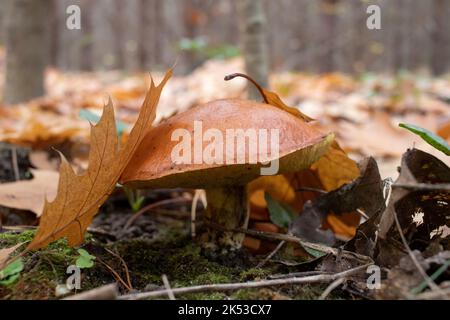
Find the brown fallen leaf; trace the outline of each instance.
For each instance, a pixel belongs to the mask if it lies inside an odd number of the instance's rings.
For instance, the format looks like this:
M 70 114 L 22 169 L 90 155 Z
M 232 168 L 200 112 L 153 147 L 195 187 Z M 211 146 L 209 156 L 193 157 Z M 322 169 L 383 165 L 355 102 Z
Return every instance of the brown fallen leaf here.
M 296 108 L 287 106 L 276 93 L 270 91 L 266 89 L 263 89 L 263 92 L 267 101 L 267 103 L 280 108 L 287 112 L 288 112 L 300 118 L 301 118 L 307 122 L 313 121 L 315 119 L 313 119 L 308 116 L 304 114 Z
M 8 263 L 8 261 L 12 253 L 21 246 L 24 244 L 22 243 L 20 243 L 8 248 L 0 249 L 0 270 L 2 270 Z
M 92 219 L 114 188 L 123 170 L 130 160 L 136 149 L 150 129 L 156 113 L 156 109 L 163 87 L 172 75 L 171 68 L 157 87 L 152 80 L 140 112 L 139 116 L 124 146 L 119 150 L 115 123 L 114 110 L 111 101 L 104 107 L 103 115 L 98 123 L 91 127 L 91 148 L 89 154 L 89 166 L 85 174 L 78 177 L 62 154 L 62 161 L 57 196 L 53 202 L 46 201 L 38 230 L 35 237 L 28 247 L 28 250 L 41 248 L 58 239 L 66 237 L 70 246 L 74 246 L 82 243 L 84 234 Z
M 448 141 L 450 140 L 450 120 L 447 120 L 447 121 L 443 123 L 438 127 L 437 134 Z
M 327 222 L 331 224 L 334 233 L 349 237 L 352 237 L 355 233 L 355 226 L 347 223 L 344 219 L 339 219 L 341 215 L 349 212 L 353 212 L 357 209 L 363 209 L 366 214 L 370 217 L 384 209 L 384 201 L 382 191 L 382 184 L 377 165 L 373 158 L 364 159 L 360 164 L 361 176 L 351 182 L 320 196 L 316 199 L 305 204 L 302 214 L 294 220 L 291 226 L 291 233 L 297 236 L 312 241 L 319 241 L 320 238 L 322 243 L 328 243 L 332 240 L 329 235 L 320 229 L 322 219 L 326 217 L 328 218 Z M 359 216 L 355 223 L 359 223 Z M 335 215 L 330 215 L 331 211 Z
M 402 155 L 405 149 L 412 146 L 415 140 L 405 131 L 398 128 L 391 117 L 386 113 L 378 111 L 374 111 L 370 121 L 360 125 L 356 125 L 349 122 L 343 122 L 338 125 L 339 129 L 339 137 L 344 147 L 367 156 L 374 154 L 379 156 L 394 157 L 398 157 Z
M 44 170 L 57 171 L 59 166 L 59 159 L 55 158 L 49 158 L 49 153 L 44 151 L 38 150 L 32 150 L 29 155 L 29 159 L 33 167 L 39 169 Z
M 417 249 L 422 252 L 433 243 L 442 245 L 444 249 L 449 250 L 450 230 L 449 226 L 450 215 L 449 204 L 450 194 L 449 190 L 441 190 L 411 189 L 401 186 L 423 184 L 431 186 L 450 183 L 450 169 L 446 164 L 430 154 L 418 149 L 410 149 L 403 155 L 400 174 L 393 187 L 389 203 L 385 211 L 381 214 L 378 232 L 377 253 L 378 251 L 377 262 L 384 266 L 394 266 L 406 253 L 395 220 L 396 215 L 404 236 L 412 250 Z
M 44 170 L 31 170 L 34 178 L 30 180 L 21 180 L 14 182 L 0 184 L 0 205 L 6 207 L 24 210 L 28 210 L 34 212 L 39 217 L 42 213 L 44 206 L 45 199 L 54 199 L 56 194 L 59 176 L 59 172 Z

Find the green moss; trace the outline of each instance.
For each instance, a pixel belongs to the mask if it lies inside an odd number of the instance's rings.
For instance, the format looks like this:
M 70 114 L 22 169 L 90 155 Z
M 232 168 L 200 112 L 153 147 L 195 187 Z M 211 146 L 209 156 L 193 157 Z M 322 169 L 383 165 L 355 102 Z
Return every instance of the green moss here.
M 133 278 L 133 285 L 137 287 L 144 287 L 149 284 L 162 284 L 161 275 L 166 274 L 173 287 L 210 283 L 225 282 L 230 281 L 232 274 L 236 272 L 232 268 L 223 266 L 215 262 L 210 261 L 201 254 L 201 249 L 188 238 L 184 237 L 168 242 L 139 239 L 119 242 L 113 245 L 127 263 Z
M 65 283 L 68 276 L 67 272 L 67 267 L 75 263 L 78 256 L 76 249 L 69 247 L 65 239 L 60 239 L 43 249 L 36 251 L 27 253 L 23 258 L 25 267 L 20 276 L 19 280 L 13 284 L 8 286 L 0 286 L 0 299 L 47 299 L 55 298 L 55 287 L 59 284 Z M 29 242 L 34 238 L 35 231 L 25 231 L 21 233 L 0 233 L 0 248 L 8 247 L 23 242 Z M 103 284 L 96 280 L 98 277 L 90 278 L 87 276 L 96 269 L 100 269 L 100 266 L 94 264 L 94 268 L 82 271 L 82 289 L 88 289 L 93 288 Z M 86 239 L 91 239 L 91 235 L 87 235 Z M 89 278 L 89 281 L 84 281 Z
M 14 245 L 23 242 L 29 242 L 34 238 L 35 232 L 34 230 L 28 230 L 20 233 L 12 232 L 10 232 L 0 233 L 0 248 L 2 248 Z
M 258 280 L 265 279 L 268 275 L 272 274 L 271 269 L 257 268 L 252 268 L 245 270 L 240 273 L 239 277 L 241 281 L 245 281 Z
M 172 288 L 221 283 L 233 283 L 266 279 L 271 274 L 286 272 L 295 272 L 276 264 L 270 264 L 263 268 L 247 267 L 256 265 L 258 261 L 251 261 L 249 256 L 239 253 L 233 255 L 213 257 L 205 255 L 200 247 L 187 236 L 179 232 L 172 232 L 166 237 L 152 240 L 144 239 L 136 239 L 119 241 L 106 245 L 91 241 L 92 237 L 88 236 L 84 247 L 97 258 L 94 267 L 82 270 L 82 290 L 88 290 L 116 280 L 100 260 L 106 263 L 124 279 L 126 278 L 123 266 L 119 259 L 104 249 L 107 248 L 119 254 L 127 264 L 134 289 L 143 290 L 149 285 L 162 287 L 162 274 L 167 275 Z M 62 239 L 51 244 L 46 248 L 26 254 L 23 258 L 25 267 L 18 281 L 9 287 L 0 286 L 0 299 L 55 299 L 55 286 L 66 282 L 67 276 L 66 271 L 68 266 L 74 263 L 78 255 L 76 249 L 68 247 L 66 240 Z M 316 285 L 288 285 L 279 287 L 241 290 L 233 292 L 201 292 L 177 296 L 178 299 L 194 299 L 198 300 L 213 299 L 275 299 L 282 298 L 305 299 L 316 299 L 326 287 L 326 283 Z M 21 233 L 0 233 L 0 248 L 10 246 L 20 242 L 32 241 L 35 231 L 26 231 Z M 343 293 L 336 289 L 328 298 L 333 299 L 342 297 Z

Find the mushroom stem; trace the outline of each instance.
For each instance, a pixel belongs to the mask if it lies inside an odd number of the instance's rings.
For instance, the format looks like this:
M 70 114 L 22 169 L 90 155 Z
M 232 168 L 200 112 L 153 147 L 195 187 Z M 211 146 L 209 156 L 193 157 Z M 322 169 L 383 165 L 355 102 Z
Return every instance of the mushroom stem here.
M 228 230 L 238 228 L 247 228 L 249 216 L 249 207 L 246 186 L 235 186 L 231 187 L 206 189 L 207 206 L 206 211 L 206 218 L 213 224 L 219 225 Z M 227 247 L 231 249 L 239 249 L 244 238 L 244 234 L 218 230 L 213 228 L 208 229 L 207 245 L 213 248 L 220 247 Z

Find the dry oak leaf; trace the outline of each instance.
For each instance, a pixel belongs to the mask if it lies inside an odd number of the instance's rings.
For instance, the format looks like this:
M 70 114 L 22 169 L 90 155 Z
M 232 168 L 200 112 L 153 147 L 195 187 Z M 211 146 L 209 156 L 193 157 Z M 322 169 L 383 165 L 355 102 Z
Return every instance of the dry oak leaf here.
M 21 246 L 24 244 L 22 243 L 20 243 L 8 248 L 0 249 L 0 270 L 2 270 L 8 263 L 8 261 L 12 253 Z
M 263 88 L 263 92 L 268 104 L 275 106 L 289 113 L 302 119 L 307 122 L 313 121 L 315 119 L 313 119 L 308 116 L 304 114 L 296 108 L 287 106 L 276 93 L 275 93 Z
M 104 107 L 103 115 L 97 125 L 91 127 L 91 148 L 89 154 L 89 165 L 87 171 L 81 176 L 76 175 L 66 159 L 61 155 L 62 161 L 57 196 L 53 202 L 46 201 L 38 230 L 35 237 L 28 247 L 28 250 L 41 248 L 58 239 L 66 237 L 70 246 L 75 246 L 81 244 L 86 230 L 97 212 L 114 188 L 122 173 L 138 146 L 151 128 L 151 125 L 155 119 L 156 109 L 163 87 L 172 75 L 172 69 L 169 69 L 164 78 L 157 87 L 152 80 L 150 88 L 146 95 L 137 120 L 124 146 L 119 151 L 113 107 L 111 101 Z
M 22 180 L 0 184 L 0 205 L 6 207 L 24 210 L 28 210 L 34 212 L 38 217 L 43 213 L 44 203 L 46 196 L 53 200 L 56 194 L 59 176 L 58 172 L 46 170 L 31 170 L 34 178 L 30 180 Z

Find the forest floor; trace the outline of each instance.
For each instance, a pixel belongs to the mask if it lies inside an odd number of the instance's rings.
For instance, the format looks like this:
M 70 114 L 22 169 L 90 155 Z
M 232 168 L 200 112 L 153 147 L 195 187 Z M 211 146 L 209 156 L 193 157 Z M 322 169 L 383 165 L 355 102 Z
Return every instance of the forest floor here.
M 322 75 L 295 73 L 280 73 L 271 76 L 271 88 L 288 104 L 317 120 L 312 124 L 322 130 L 335 132 L 338 144 L 310 168 L 298 173 L 255 180 L 250 186 L 250 224 L 242 250 L 227 252 L 206 250 L 201 243 L 203 205 L 197 204 L 197 238 L 191 235 L 191 203 L 199 191 L 182 189 L 141 191 L 144 202 L 136 208 L 123 188 L 116 188 L 95 217 L 80 247 L 70 248 L 63 238 L 40 250 L 29 252 L 16 264 L 0 272 L 0 299 L 58 299 L 72 293 L 66 288 L 67 268 L 73 264 L 81 268 L 81 292 L 115 282 L 122 296 L 168 289 L 162 278 L 165 274 L 172 289 L 211 284 L 240 284 L 240 288 L 209 290 L 175 295 L 180 299 L 340 299 L 391 299 L 448 297 L 450 288 L 449 157 L 411 132 L 398 127 L 398 123 L 409 123 L 423 127 L 441 137 L 445 143 L 450 141 L 450 78 L 411 74 L 350 76 L 337 73 Z M 119 136 L 125 139 L 137 116 L 149 83 L 149 75 L 106 72 L 76 74 L 47 70 L 47 96 L 13 107 L 0 105 L 0 250 L 32 241 L 42 213 L 44 197 L 53 198 L 57 192 L 60 159 L 54 149 L 61 150 L 77 173 L 83 173 L 88 167 L 90 121 L 96 123 L 109 94 L 115 107 Z M 155 123 L 201 103 L 221 98 L 245 97 L 246 82 L 238 79 L 224 83 L 224 75 L 243 70 L 242 60 L 227 61 L 209 61 L 191 74 L 172 78 L 164 89 L 157 111 Z M 376 291 L 368 287 L 369 266 L 377 266 L 382 284 Z M 247 289 L 248 283 L 269 281 L 260 288 Z M 286 206 L 299 213 L 287 219 Z M 305 279 L 301 285 L 288 282 L 293 277 Z M 270 285 L 272 280 L 287 279 L 285 284 Z M 168 292 L 157 297 L 171 298 Z
M 124 236 L 122 232 L 114 232 L 108 231 L 106 236 L 95 232 L 87 234 L 83 248 L 96 258 L 93 266 L 82 270 L 81 291 L 90 290 L 112 282 L 125 283 L 119 286 L 122 294 L 150 290 L 165 289 L 161 276 L 166 274 L 172 288 L 221 283 L 234 283 L 265 279 L 269 276 L 285 274 L 296 269 L 282 264 L 269 262 L 263 267 L 256 267 L 265 256 L 255 256 L 243 249 L 231 255 L 213 256 L 205 252 L 201 245 L 191 239 L 190 235 L 186 233 L 187 227 L 185 221 L 175 220 L 147 215 L 138 219 L 133 226 L 132 233 Z M 68 246 L 65 240 L 59 240 L 48 247 L 24 258 L 24 268 L 18 281 L 8 286 L 0 286 L 0 299 L 55 299 L 61 297 L 59 287 L 64 285 L 69 275 L 66 272 L 68 266 L 74 264 L 79 255 L 75 249 Z M 326 288 L 327 284 L 311 284 L 306 286 L 288 285 L 255 289 L 244 289 L 226 292 L 205 292 L 177 295 L 177 299 L 317 299 Z M 105 220 L 112 226 L 130 219 L 131 213 L 104 211 L 96 219 L 91 228 L 98 232 L 101 227 L 106 227 Z M 18 243 L 32 240 L 35 231 L 24 232 L 9 232 L 0 234 L 0 248 L 11 246 Z M 343 291 L 337 289 L 328 298 L 355 298 Z M 163 300 L 168 296 L 161 296 Z

